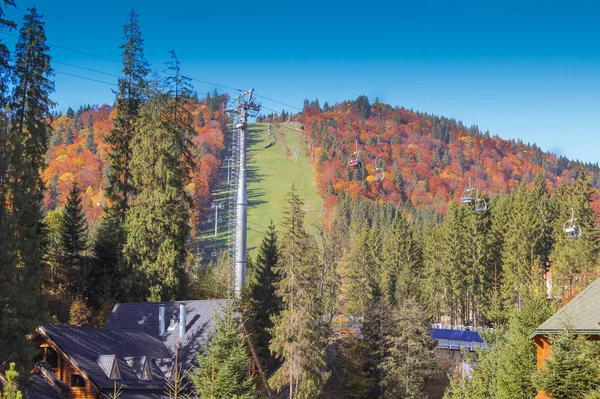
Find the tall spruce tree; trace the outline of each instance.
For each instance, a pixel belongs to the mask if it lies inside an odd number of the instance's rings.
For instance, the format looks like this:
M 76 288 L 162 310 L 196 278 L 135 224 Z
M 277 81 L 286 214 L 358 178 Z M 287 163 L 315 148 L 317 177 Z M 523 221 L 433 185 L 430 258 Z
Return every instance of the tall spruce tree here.
M 407 297 L 416 297 L 420 295 L 419 290 L 419 286 L 422 269 L 422 254 L 419 242 L 415 238 L 414 233 L 408 222 L 401 212 L 397 212 L 395 219 L 387 235 L 383 250 L 382 279 L 383 285 L 381 289 L 387 296 L 389 301 L 394 304 Z
M 283 309 L 278 317 L 274 317 L 274 324 L 270 349 L 282 362 L 280 368 L 276 371 L 271 380 L 277 389 L 287 386 L 289 390 L 289 399 L 305 399 L 318 397 L 327 378 L 327 374 L 323 372 L 325 364 L 324 354 L 326 330 L 327 326 L 323 322 L 318 295 L 319 281 L 319 264 L 314 255 L 317 251 L 314 240 L 304 230 L 305 212 L 302 208 L 303 202 L 299 197 L 293 185 L 287 200 L 288 204 L 282 224 L 281 249 L 277 271 L 281 278 L 277 293 L 283 300 Z
M 550 338 L 552 349 L 551 358 L 547 360 L 540 373 L 537 383 L 537 387 L 557 399 L 578 398 L 600 387 L 600 380 L 598 376 L 600 372 L 600 361 L 598 361 L 598 343 L 588 341 L 582 336 L 576 337 L 572 326 L 567 325 L 557 335 Z
M 12 75 L 12 71 L 9 63 L 10 59 L 10 52 L 7 46 L 0 39 L 0 140 L 0 254 L 5 252 L 2 245 L 8 242 L 6 235 L 10 230 L 4 228 L 6 221 L 8 211 L 7 206 L 9 183 L 8 182 L 8 173 L 10 162 L 11 151 L 9 143 L 8 115 L 4 111 L 9 101 L 9 82 Z M 10 0 L 4 0 L 0 5 L 0 30 L 2 31 L 15 29 L 16 25 L 13 21 L 5 19 L 5 6 L 16 7 L 14 1 Z M 0 271 L 2 271 L 3 256 L 0 255 Z
M 43 235 L 43 197 L 44 185 L 40 173 L 44 169 L 50 129 L 47 121 L 50 116 L 49 110 L 52 105 L 49 95 L 55 86 L 49 77 L 52 73 L 44 29 L 44 24 L 35 8 L 29 8 L 24 16 L 24 21 L 16 44 L 14 72 L 15 83 L 10 104 L 10 126 L 9 141 L 11 148 L 10 166 L 8 172 L 8 183 L 11 193 L 11 223 L 1 228 L 10 232 L 7 238 L 9 262 L 8 270 L 3 270 L 3 280 L 14 286 L 10 300 L 12 304 L 8 306 L 8 317 L 3 317 L 3 329 L 10 330 L 4 338 L 13 345 L 13 353 L 18 360 L 25 360 L 32 354 L 30 345 L 24 342 L 27 334 L 33 331 L 40 324 L 44 309 L 44 302 L 41 293 L 42 282 L 44 273 L 43 266 L 44 242 Z
M 91 115 L 90 113 L 88 120 L 87 128 L 88 130 L 86 138 L 86 147 L 91 153 L 96 154 L 97 152 L 97 145 L 94 140 L 93 120 Z
M 279 281 L 279 277 L 275 270 L 278 264 L 279 256 L 277 233 L 272 220 L 261 243 L 255 260 L 249 269 L 246 288 L 247 304 L 246 314 L 248 330 L 253 336 L 257 353 L 269 372 L 274 371 L 278 363 L 269 350 L 269 345 L 271 338 L 270 330 L 273 326 L 272 317 L 277 317 L 281 309 L 281 300 L 276 291 Z
M 383 398 L 427 398 L 426 387 L 428 382 L 434 374 L 436 368 L 435 351 L 435 342 L 429 335 L 430 325 L 428 319 L 423 317 L 423 309 L 412 298 L 403 299 L 392 311 L 390 322 L 383 325 L 383 343 L 384 347 L 383 358 L 380 366 L 384 373 L 381 385 L 385 388 Z
M 139 292 L 141 297 L 151 301 L 172 300 L 183 293 L 185 282 L 183 263 L 185 258 L 186 242 L 190 231 L 189 220 L 189 210 L 192 204 L 185 189 L 190 177 L 190 172 L 193 168 L 189 149 L 192 129 L 191 125 L 192 117 L 185 107 L 190 101 L 190 92 L 185 78 L 181 76 L 179 63 L 173 51 L 172 75 L 167 79 L 167 92 L 156 91 L 141 108 L 138 123 L 138 132 L 133 139 L 133 157 L 131 161 L 132 182 L 140 189 L 131 203 L 127 214 L 125 227 L 127 236 L 124 251 L 127 262 L 134 268 L 141 278 L 136 284 L 135 292 Z
M 554 230 L 555 245 L 553 246 L 551 255 L 552 287 L 555 294 L 567 297 L 571 297 L 590 283 L 597 275 L 599 269 L 598 264 L 598 256 L 600 249 L 596 232 L 594 231 L 596 215 L 592 207 L 592 199 L 593 191 L 590 177 L 581 169 L 576 183 L 570 187 L 561 187 L 556 195 L 558 210 Z M 580 237 L 571 239 L 564 230 L 566 222 L 571 218 L 571 211 L 577 220 L 575 222 L 581 233 Z
M 470 324 L 470 308 L 469 279 L 471 278 L 472 260 L 469 246 L 471 238 L 468 225 L 470 209 L 452 203 L 448 209 L 447 221 L 444 225 L 444 255 L 443 260 L 444 274 L 446 282 L 446 287 L 444 291 L 446 298 L 446 302 L 449 306 L 451 322 L 453 324 Z
M 66 270 L 68 285 L 68 289 L 72 299 L 76 296 L 80 296 L 84 294 L 87 286 L 87 259 L 86 259 L 88 227 L 85 213 L 82 206 L 81 191 L 76 180 L 74 181 L 63 210 L 62 220 L 61 235 L 63 250 L 63 264 Z
M 119 249 L 124 241 L 124 229 L 121 228 L 118 218 L 113 209 L 107 209 L 94 231 L 91 242 L 91 252 L 90 267 L 88 279 L 88 297 L 90 305 L 97 309 L 108 301 L 114 301 L 121 302 L 129 299 L 128 290 L 132 281 L 131 270 L 126 274 L 121 266 L 121 252 Z
M 446 286 L 446 282 L 444 268 L 443 225 L 432 221 L 429 221 L 423 225 L 423 275 L 427 277 L 423 280 L 422 289 L 423 301 L 429 314 L 435 322 L 441 321 L 442 311 L 447 304 L 444 294 Z
M 9 173 L 12 150 L 11 138 L 8 120 L 8 115 L 4 112 L 9 101 L 8 86 L 12 72 L 9 64 L 10 58 L 10 52 L 6 45 L 0 39 L 0 273 L 3 277 L 0 281 L 0 292 L 4 292 L 0 297 L 0 337 L 8 337 L 7 333 L 11 332 L 14 321 L 14 312 L 12 300 L 16 290 L 14 278 L 15 262 L 13 245 L 14 241 L 11 202 L 12 192 Z M 12 21 L 5 18 L 5 6 L 15 7 L 15 3 L 11 0 L 0 3 L 0 31 L 13 30 L 17 25 Z M 0 359 L 6 359 L 11 351 L 9 347 L 10 343 L 3 338 L 0 342 Z
M 216 399 L 253 399 L 261 397 L 258 392 L 255 378 L 249 372 L 251 361 L 247 349 L 247 336 L 242 333 L 240 326 L 241 321 L 235 313 L 233 306 L 229 303 L 220 316 L 216 315 L 215 330 L 208 343 L 203 346 L 203 353 L 197 356 L 198 367 L 192 368 L 189 374 L 189 378 L 198 397 Z
M 136 13 L 132 10 L 130 14 L 128 23 L 123 26 L 124 42 L 120 47 L 122 51 L 123 67 L 122 71 L 123 75 L 118 81 L 119 90 L 116 94 L 116 103 L 117 113 L 114 120 L 115 127 L 105 138 L 108 148 L 110 172 L 107 179 L 106 192 L 122 225 L 125 223 L 125 217 L 130 201 L 136 190 L 132 180 L 131 161 L 133 154 L 133 147 L 132 140 L 139 127 L 140 108 L 146 100 L 148 93 L 148 85 L 146 78 L 149 72 L 148 63 L 144 56 L 143 40 Z
M 545 188 L 544 177 L 539 175 L 529 189 L 525 183 L 521 183 L 517 192 L 513 194 L 512 209 L 508 220 L 502 253 L 504 296 L 508 306 L 521 307 L 523 295 L 535 285 L 541 286 L 545 262 L 547 261 L 551 244 L 550 240 L 553 222 L 550 208 L 551 204 L 549 195 Z

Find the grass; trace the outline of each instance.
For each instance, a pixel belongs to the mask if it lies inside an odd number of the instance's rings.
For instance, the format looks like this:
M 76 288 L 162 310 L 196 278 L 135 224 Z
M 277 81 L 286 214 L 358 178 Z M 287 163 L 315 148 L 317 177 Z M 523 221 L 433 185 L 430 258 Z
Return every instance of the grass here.
M 278 229 L 287 205 L 286 196 L 294 183 L 299 196 L 304 200 L 308 210 L 305 224 L 311 234 L 316 232 L 316 226 L 321 220 L 320 215 L 322 203 L 316 187 L 311 159 L 306 156 L 305 136 L 300 130 L 300 124 L 294 123 L 271 124 L 271 131 L 277 139 L 276 144 L 266 149 L 263 147 L 274 140 L 267 136 L 268 123 L 256 123 L 248 125 L 247 150 L 247 164 L 248 226 L 247 251 L 253 257 L 272 219 Z M 198 252 L 205 261 L 216 260 L 219 255 L 227 250 L 228 203 L 229 187 L 227 183 L 227 162 L 220 169 L 220 179 L 218 187 L 212 194 L 213 202 L 222 204 L 225 208 L 219 211 L 218 224 L 218 235 L 214 236 L 214 212 L 203 217 L 198 239 L 199 243 Z
M 305 224 L 311 233 L 317 232 L 315 226 L 321 222 L 320 214 L 322 203 L 316 185 L 311 160 L 306 155 L 306 147 L 303 133 L 299 130 L 300 124 L 294 123 L 271 124 L 271 131 L 277 139 L 276 145 L 265 149 L 265 145 L 272 141 L 272 137 L 267 137 L 267 123 L 249 125 L 247 170 L 248 210 L 248 232 L 247 245 L 249 253 L 254 256 L 271 219 L 278 228 L 287 205 L 286 196 L 294 183 L 299 196 L 304 200 L 308 210 Z

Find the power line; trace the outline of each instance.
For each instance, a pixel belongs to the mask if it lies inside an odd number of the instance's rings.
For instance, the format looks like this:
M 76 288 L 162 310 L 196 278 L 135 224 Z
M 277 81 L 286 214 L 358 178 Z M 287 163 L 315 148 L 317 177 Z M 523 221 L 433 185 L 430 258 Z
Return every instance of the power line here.
M 59 45 L 46 42 L 48 46 L 80 54 L 121 64 L 122 61 L 75 49 Z M 217 83 L 187 76 L 190 80 L 209 85 L 219 87 L 242 93 L 244 90 L 227 85 Z M 53 60 L 51 62 L 80 69 L 115 77 L 120 77 L 120 75 L 113 74 L 84 67 Z M 261 95 L 254 95 L 256 97 L 282 105 L 299 110 L 303 110 L 302 108 L 289 104 Z M 153 69 L 154 72 L 165 75 L 174 75 L 167 72 L 156 69 Z M 0 33 L 12 37 L 19 38 L 19 35 L 0 31 Z M 94 79 L 73 75 L 71 76 L 93 81 L 97 81 Z M 262 107 L 271 110 L 279 115 L 279 112 L 266 107 Z M 69 75 L 66 72 L 61 74 Z M 106 84 L 107 82 L 98 81 Z
M 300 110 L 304 110 L 303 109 L 292 105 L 288 104 L 275 100 L 269 98 L 264 96 L 258 95 L 254 95 L 259 98 L 260 98 L 276 103 L 289 107 Z M 263 108 L 267 108 L 268 109 L 267 107 L 263 107 Z
M 117 84 L 100 80 L 82 76 L 69 73 L 55 70 L 54 73 L 65 75 L 94 82 L 101 83 L 114 86 L 118 86 Z
M 46 42 L 46 45 L 53 47 L 58 48 L 76 53 L 89 56 L 96 58 L 118 63 L 121 63 L 121 61 L 106 57 L 86 52 L 69 48 L 62 46 Z M 13 34 L 6 32 L 0 32 L 0 34 L 2 34 L 13 37 L 18 38 L 21 36 L 14 34 Z
M 54 60 L 51 60 L 51 63 L 63 65 L 88 71 L 115 77 L 119 78 L 122 76 L 115 74 L 101 71 L 85 67 L 75 65 L 58 61 Z

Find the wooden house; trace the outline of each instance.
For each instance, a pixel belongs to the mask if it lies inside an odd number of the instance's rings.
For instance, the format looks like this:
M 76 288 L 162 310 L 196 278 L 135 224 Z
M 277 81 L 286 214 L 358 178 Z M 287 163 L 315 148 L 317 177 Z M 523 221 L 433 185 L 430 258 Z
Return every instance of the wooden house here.
M 544 367 L 545 360 L 551 357 L 552 346 L 549 337 L 558 333 L 568 323 L 573 327 L 576 335 L 583 336 L 589 340 L 600 340 L 600 278 L 598 278 L 576 296 L 568 303 L 542 324 L 541 324 L 531 336 L 537 348 L 537 363 L 538 369 Z M 548 399 L 551 397 L 541 390 L 536 397 L 536 399 Z
M 116 305 L 104 328 L 91 328 L 56 325 L 42 325 L 33 339 L 36 346 L 40 348 L 40 360 L 32 374 L 31 385 L 27 390 L 28 397 L 39 399 L 109 399 L 115 386 L 121 389 L 120 399 L 166 398 L 166 381 L 172 377 L 176 352 L 180 366 L 186 369 L 192 366 L 214 329 L 214 316 L 222 312 L 226 300 L 205 300 L 201 301 L 147 303 L 125 303 Z

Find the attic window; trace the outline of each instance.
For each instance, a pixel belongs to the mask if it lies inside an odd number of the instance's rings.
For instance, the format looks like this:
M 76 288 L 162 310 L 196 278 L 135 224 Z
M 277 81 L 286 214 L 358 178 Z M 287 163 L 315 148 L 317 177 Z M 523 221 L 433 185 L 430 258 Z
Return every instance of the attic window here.
M 151 380 L 151 377 L 148 364 L 145 355 L 140 357 L 124 357 L 124 359 L 127 363 L 132 369 L 140 380 Z
M 115 355 L 102 355 L 98 357 L 97 362 L 107 377 L 107 378 L 115 380 L 120 378 L 120 374 L 118 369 L 117 360 Z
M 172 374 L 173 366 L 173 359 L 171 358 L 161 358 L 157 359 L 154 359 L 154 361 L 157 366 L 161 371 L 165 377 L 166 379 L 170 379 Z

